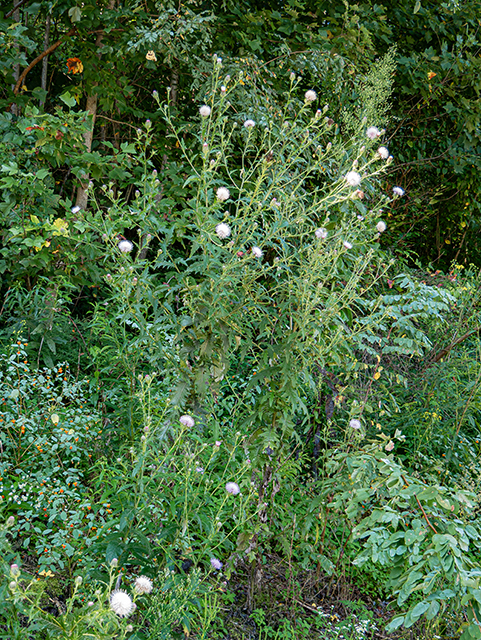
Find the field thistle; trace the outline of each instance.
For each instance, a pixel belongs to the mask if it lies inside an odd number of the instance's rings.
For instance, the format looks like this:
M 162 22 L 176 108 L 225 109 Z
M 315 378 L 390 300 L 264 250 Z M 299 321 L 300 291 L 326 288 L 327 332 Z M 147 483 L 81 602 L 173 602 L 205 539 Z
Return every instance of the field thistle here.
M 191 415 L 184 415 L 179 418 L 180 423 L 185 426 L 189 428 L 192 428 L 195 424 L 195 422 Z
M 318 228 L 314 233 L 315 233 L 316 238 L 321 239 L 326 239 L 328 235 L 328 231 L 326 229 L 322 228 Z
M 357 419 L 351 419 L 349 423 L 349 426 L 353 429 L 357 430 L 361 429 L 361 424 L 359 420 Z
M 252 253 L 256 258 L 261 258 L 263 254 L 262 250 L 259 247 L 255 246 L 251 249 Z
M 214 570 L 219 571 L 221 570 L 223 565 L 221 561 L 216 558 L 211 558 L 210 563 L 212 567 Z
M 236 495 L 240 493 L 240 488 L 238 484 L 234 482 L 228 482 L 225 487 L 228 494 Z
M 199 112 L 202 117 L 208 117 L 211 113 L 211 109 L 208 105 L 204 105 L 199 108 Z
M 247 119 L 244 123 L 244 127 L 248 129 L 254 127 L 255 125 L 255 121 L 251 119 Z
M 229 190 L 225 187 L 219 187 L 216 192 L 216 196 L 218 200 L 218 201 L 223 202 L 229 199 L 230 198 L 230 194 Z
M 393 194 L 399 197 L 403 196 L 405 192 L 404 191 L 401 187 L 396 186 L 394 187 L 393 188 Z
M 377 153 L 381 159 L 387 160 L 389 156 L 389 151 L 386 147 L 382 146 L 377 150 Z
M 345 181 L 351 186 L 355 187 L 359 186 L 361 182 L 361 178 L 360 174 L 354 171 L 349 171 L 345 176 Z
M 126 239 L 122 239 L 118 244 L 118 248 L 121 253 L 130 253 L 133 249 L 133 243 Z
M 144 594 L 150 594 L 153 588 L 153 584 L 151 579 L 143 575 L 136 577 L 134 588 L 136 593 L 141 595 Z
M 374 140 L 379 137 L 381 136 L 381 132 L 377 127 L 371 126 L 373 127 L 369 127 L 366 131 L 366 135 L 370 140 Z
M 352 249 L 353 245 L 349 242 L 347 241 L 343 241 L 343 246 L 348 250 Z
M 311 90 L 307 90 L 304 96 L 306 102 L 309 103 L 314 101 L 317 99 L 317 95 L 315 91 Z
M 225 223 L 220 223 L 216 225 L 215 230 L 217 235 L 220 239 L 224 239 L 230 236 L 231 234 L 231 229 L 229 225 Z
M 376 224 L 376 228 L 379 233 L 383 233 L 386 229 L 387 227 L 385 222 L 384 221 L 380 221 Z
M 134 605 L 132 600 L 128 594 L 124 590 L 117 589 L 112 592 L 110 599 L 110 609 L 120 617 L 126 617 L 132 613 L 134 609 Z

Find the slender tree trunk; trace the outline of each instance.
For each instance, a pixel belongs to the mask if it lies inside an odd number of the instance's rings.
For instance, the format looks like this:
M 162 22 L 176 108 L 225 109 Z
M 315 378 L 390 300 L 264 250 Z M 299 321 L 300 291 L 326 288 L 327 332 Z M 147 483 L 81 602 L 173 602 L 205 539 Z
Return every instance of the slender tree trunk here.
M 98 94 L 94 91 L 97 84 L 96 82 L 92 87 L 92 93 L 87 96 L 86 109 L 88 113 L 92 116 L 92 124 L 90 129 L 85 132 L 84 136 L 84 140 L 87 152 L 90 153 L 92 144 L 98 101 Z M 86 209 L 88 202 L 88 193 L 89 175 L 85 173 L 81 178 L 80 186 L 78 186 L 76 200 L 76 206 L 78 206 L 82 209 Z M 100 50 L 104 34 L 102 30 L 97 36 L 96 43 L 96 49 Z M 109 0 L 108 10 L 112 10 L 115 6 L 116 0 Z M 101 52 L 98 51 L 97 56 L 100 62 Z
M 48 56 L 45 56 L 42 61 L 41 87 L 43 91 L 47 90 L 48 59 Z M 44 41 L 44 50 L 47 50 L 49 45 L 50 33 L 51 16 L 50 13 L 47 16 L 46 21 Z M 45 97 L 42 97 L 39 102 L 39 106 L 42 110 L 45 104 Z
M 14 84 L 12 88 L 13 90 L 16 85 L 20 75 L 20 65 L 18 62 L 14 67 Z M 18 6 L 13 12 L 13 17 L 16 23 L 20 21 L 20 10 Z M 13 115 L 18 115 L 18 107 L 16 103 L 13 103 L 11 107 L 11 111 Z M 18 44 L 19 43 L 15 42 L 13 47 L 17 50 L 17 54 L 19 54 L 19 49 Z M 13 4 L 16 5 L 15 0 L 14 0 Z

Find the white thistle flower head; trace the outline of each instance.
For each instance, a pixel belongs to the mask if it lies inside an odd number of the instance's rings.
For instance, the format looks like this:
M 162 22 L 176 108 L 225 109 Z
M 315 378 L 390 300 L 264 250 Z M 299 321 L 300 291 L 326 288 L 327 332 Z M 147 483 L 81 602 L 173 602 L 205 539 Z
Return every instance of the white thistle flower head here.
M 349 242 L 348 241 L 344 241 L 343 244 L 344 247 L 348 250 L 352 249 L 353 245 Z
M 199 108 L 199 112 L 202 117 L 208 117 L 211 113 L 211 109 L 208 105 L 204 105 Z
M 223 84 L 220 88 L 221 93 L 224 94 L 226 93 L 226 88 Z
M 262 250 L 259 247 L 255 246 L 256 247 L 252 247 L 252 254 L 257 258 L 261 258 L 263 254 Z
M 381 133 L 381 132 L 377 127 L 371 126 L 373 127 L 369 127 L 366 131 L 366 135 L 369 139 L 374 140 L 379 137 L 380 137 Z
M 229 190 L 225 187 L 219 187 L 217 190 L 216 195 L 217 199 L 222 202 L 227 200 L 230 198 L 230 194 Z
M 254 127 L 255 125 L 255 121 L 251 120 L 253 119 L 249 119 L 244 122 L 244 127 L 248 129 Z
M 376 224 L 376 228 L 379 233 L 383 233 L 386 230 L 387 226 L 385 222 L 384 221 L 380 221 Z
M 317 99 L 317 95 L 315 91 L 311 90 L 307 90 L 305 94 L 305 101 L 309 103 L 314 101 Z
M 328 234 L 328 232 L 326 229 L 322 228 L 318 228 L 317 230 L 316 228 L 315 234 L 316 238 L 320 239 L 324 239 L 327 238 Z
M 134 589 L 137 594 L 150 594 L 153 588 L 153 584 L 151 579 L 145 576 L 141 575 L 136 578 L 134 586 Z
M 225 487 L 228 494 L 236 495 L 240 493 L 240 488 L 238 484 L 234 482 L 228 482 Z
M 394 448 L 394 443 L 392 440 L 385 446 L 385 450 L 388 451 L 392 451 Z
M 395 186 L 394 188 L 393 186 L 393 191 L 394 195 L 399 196 L 399 197 L 403 196 L 405 192 L 404 191 L 401 187 Z
M 347 183 L 351 186 L 355 187 L 359 186 L 361 182 L 361 178 L 360 174 L 354 171 L 351 171 L 346 174 L 345 179 Z
M 357 430 L 361 429 L 361 424 L 359 420 L 357 419 L 352 419 L 351 421 L 350 419 L 349 426 L 353 429 Z
M 382 146 L 377 150 L 377 153 L 381 159 L 387 160 L 389 156 L 389 151 L 386 147 Z
M 219 571 L 221 570 L 223 565 L 221 561 L 216 558 L 211 558 L 210 563 L 213 569 Z
M 119 251 L 122 253 L 130 253 L 133 249 L 133 243 L 128 240 L 124 239 L 119 242 L 118 247 Z
M 216 225 L 215 230 L 217 235 L 220 239 L 224 239 L 230 236 L 231 234 L 231 229 L 229 225 L 225 223 L 220 223 Z
M 195 422 L 192 416 L 188 415 L 184 415 L 179 418 L 180 423 L 185 426 L 189 428 L 192 428 L 195 424 Z
M 79 206 L 75 206 L 71 208 L 71 212 L 74 214 L 78 213 L 80 211 L 81 207 Z
M 128 594 L 122 590 L 118 589 L 113 591 L 110 598 L 110 607 L 112 611 L 121 617 L 127 617 L 134 609 L 133 602 Z

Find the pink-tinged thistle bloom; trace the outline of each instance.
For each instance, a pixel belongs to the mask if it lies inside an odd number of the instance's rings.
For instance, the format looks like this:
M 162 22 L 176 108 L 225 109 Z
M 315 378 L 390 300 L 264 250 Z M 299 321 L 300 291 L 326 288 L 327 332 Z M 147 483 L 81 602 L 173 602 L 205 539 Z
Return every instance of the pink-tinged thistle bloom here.
M 253 119 L 249 119 L 244 122 L 244 127 L 248 129 L 254 127 L 255 125 L 255 121 L 251 120 Z
M 326 229 L 322 228 L 319 228 L 314 232 L 317 239 L 323 239 L 327 238 L 328 234 L 328 232 Z
M 252 254 L 257 258 L 261 258 L 263 254 L 262 250 L 259 247 L 255 246 L 256 247 L 252 247 Z
M 399 196 L 399 197 L 403 196 L 405 192 L 404 191 L 401 187 L 395 186 L 394 188 L 393 186 L 393 191 L 394 195 Z
M 215 230 L 217 235 L 220 239 L 224 239 L 230 236 L 231 234 L 231 229 L 229 225 L 225 223 L 218 223 L 220 224 L 216 225 Z
M 80 211 L 81 207 L 76 205 L 77 206 L 75 206 L 71 208 L 71 212 L 74 214 L 78 213 Z
M 349 242 L 348 241 L 344 241 L 343 244 L 344 247 L 348 250 L 352 249 L 353 245 Z
M 374 140 L 379 137 L 380 137 L 381 133 L 379 129 L 377 127 L 371 126 L 373 127 L 369 127 L 366 131 L 366 135 L 369 139 Z
M 379 158 L 387 160 L 389 156 L 389 151 L 386 147 L 382 146 L 377 150 L 377 154 L 381 157 Z
M 236 495 L 240 493 L 240 488 L 238 484 L 234 482 L 228 482 L 226 485 L 226 490 L 229 494 Z
M 376 224 L 376 228 L 379 233 L 383 233 L 386 229 L 387 227 L 385 222 L 384 221 L 380 221 Z
M 128 240 L 124 239 L 125 240 L 121 240 L 118 244 L 118 248 L 120 252 L 125 253 L 130 253 L 133 249 L 133 243 Z
M 121 617 L 127 617 L 134 609 L 134 604 L 129 595 L 124 591 L 119 589 L 112 592 L 110 599 L 110 607 L 112 611 Z
M 223 565 L 221 561 L 216 558 L 211 558 L 210 563 L 213 569 L 217 570 L 215 571 L 219 571 L 221 570 Z
M 312 102 L 316 100 L 317 99 L 317 95 L 315 91 L 311 90 L 306 91 L 304 98 L 305 97 L 305 102 Z
M 134 588 L 137 594 L 150 594 L 153 588 L 153 584 L 151 579 L 142 575 L 137 577 L 135 581 Z
M 211 113 L 211 109 L 209 106 L 205 105 L 204 105 L 199 108 L 199 112 L 202 117 L 208 117 Z
M 361 182 L 361 178 L 360 174 L 354 171 L 351 171 L 346 174 L 345 179 L 347 183 L 351 186 L 355 187 L 359 186 Z
M 220 447 L 222 443 L 221 441 L 216 441 L 215 444 L 216 447 Z
M 388 451 L 392 451 L 394 449 L 394 445 L 395 446 L 393 441 L 391 441 L 385 446 L 385 450 Z
M 179 418 L 180 423 L 185 426 L 191 428 L 195 425 L 195 422 L 191 415 L 184 415 Z
M 222 202 L 227 200 L 230 198 L 230 194 L 229 190 L 225 187 L 219 187 L 217 190 L 216 195 L 217 199 Z
M 349 426 L 353 429 L 357 430 L 361 429 L 361 424 L 359 420 L 357 419 L 352 419 L 351 421 L 350 419 Z

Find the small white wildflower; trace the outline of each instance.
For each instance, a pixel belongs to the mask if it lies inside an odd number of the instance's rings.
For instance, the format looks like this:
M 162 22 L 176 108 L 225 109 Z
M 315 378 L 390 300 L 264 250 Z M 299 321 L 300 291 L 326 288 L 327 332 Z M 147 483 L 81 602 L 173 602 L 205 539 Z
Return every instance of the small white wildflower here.
M 253 119 L 249 119 L 245 121 L 243 126 L 248 129 L 254 127 L 255 125 L 255 121 L 251 120 Z
M 221 561 L 216 558 L 212 558 L 210 561 L 211 566 L 216 570 L 219 571 L 221 570 L 223 565 Z
M 185 426 L 191 428 L 195 425 L 195 422 L 191 415 L 184 415 L 179 418 L 180 423 Z
M 404 195 L 404 190 L 400 187 L 395 186 L 394 188 L 393 186 L 393 191 L 394 195 L 398 196 L 400 197 Z
M 357 419 L 352 419 L 351 421 L 350 419 L 349 426 L 353 429 L 357 430 L 361 429 L 361 424 L 359 420 Z
M 252 247 L 252 254 L 257 258 L 261 258 L 263 254 L 262 250 L 259 247 L 255 246 L 256 247 Z
M 137 577 L 135 581 L 134 588 L 137 594 L 150 594 L 153 588 L 153 584 L 151 579 L 143 575 Z
M 229 225 L 225 223 L 220 223 L 216 225 L 215 230 L 217 235 L 220 239 L 224 239 L 230 236 L 231 234 L 231 229 Z
M 128 240 L 125 239 L 120 241 L 118 245 L 118 249 L 123 253 L 130 253 L 133 249 L 133 243 Z
M 220 88 L 221 93 L 224 94 L 226 93 L 226 88 L 223 84 Z
M 356 187 L 361 183 L 361 178 L 360 174 L 354 171 L 351 171 L 346 174 L 345 179 L 347 183 L 351 186 Z
M 316 228 L 315 234 L 316 238 L 320 239 L 324 239 L 327 238 L 328 234 L 328 232 L 326 229 L 322 228 L 318 228 L 317 230 Z
M 81 207 L 79 206 L 75 206 L 71 208 L 71 212 L 74 214 L 78 213 L 80 211 Z
M 225 187 L 219 187 L 217 190 L 216 195 L 217 199 L 222 202 L 227 200 L 230 198 L 230 194 L 229 190 Z
M 381 157 L 379 158 L 387 160 L 389 156 L 389 151 L 386 147 L 382 146 L 377 150 L 377 154 Z
M 222 443 L 222 441 L 215 441 L 215 445 L 216 447 L 220 447 Z
M 348 241 L 344 241 L 343 244 L 344 247 L 348 250 L 352 249 L 353 245 L 349 242 Z
M 366 131 L 366 135 L 369 139 L 373 140 L 381 136 L 381 132 L 377 127 L 371 126 L 373 127 L 369 127 Z
M 234 482 L 228 482 L 226 485 L 226 490 L 229 494 L 236 495 L 240 493 L 240 488 L 238 484 Z
M 112 592 L 110 599 L 110 607 L 112 611 L 121 617 L 127 617 L 133 610 L 133 603 L 129 595 L 124 591 L 119 589 Z
M 305 102 L 312 102 L 316 100 L 317 99 L 317 95 L 315 91 L 311 90 L 306 91 L 304 98 L 305 97 Z
M 209 106 L 205 105 L 204 105 L 199 108 L 199 112 L 202 117 L 208 117 L 211 113 L 211 109 Z
M 384 221 L 380 221 L 376 224 L 376 228 L 379 233 L 383 233 L 386 229 L 387 227 L 385 222 Z

